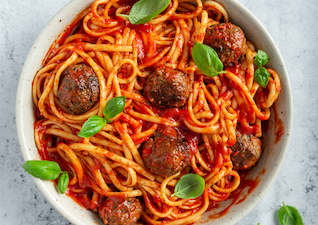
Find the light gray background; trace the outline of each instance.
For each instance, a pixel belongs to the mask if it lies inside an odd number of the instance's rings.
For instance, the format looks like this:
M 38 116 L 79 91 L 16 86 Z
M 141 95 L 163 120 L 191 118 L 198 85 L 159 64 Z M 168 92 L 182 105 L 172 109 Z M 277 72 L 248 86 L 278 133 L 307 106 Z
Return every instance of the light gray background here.
M 318 114 L 317 110 L 318 96 L 318 8 L 316 0 L 238 0 L 250 10 L 257 17 L 270 33 L 281 52 L 288 70 L 292 88 L 294 108 L 294 114 L 293 129 L 288 153 L 278 177 L 266 195 L 252 211 L 238 223 L 238 225 L 257 224 L 279 224 L 277 213 L 283 202 L 298 208 L 303 218 L 305 224 L 317 224 L 318 200 L 317 188 L 318 184 L 318 153 L 317 149 L 318 139 Z M 33 0 L 14 1 L 10 0 L 0 0 L 0 124 L 0 225 L 7 225 L 41 225 L 45 224 L 56 225 L 62 225 L 69 224 L 46 200 L 37 188 L 31 177 L 21 168 L 24 161 L 19 147 L 15 122 L 15 104 L 16 94 L 19 77 L 23 64 L 28 52 L 36 38 L 47 23 L 69 0 L 43 0 L 39 1 Z

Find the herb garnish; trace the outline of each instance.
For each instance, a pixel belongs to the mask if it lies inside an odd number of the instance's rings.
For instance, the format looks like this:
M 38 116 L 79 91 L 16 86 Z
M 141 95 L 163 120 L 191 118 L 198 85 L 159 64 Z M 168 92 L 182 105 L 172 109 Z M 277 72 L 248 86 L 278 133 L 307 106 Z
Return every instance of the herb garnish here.
M 212 77 L 216 76 L 221 73 L 226 73 L 226 71 L 223 71 L 223 64 L 221 60 L 219 58 L 215 50 L 212 48 L 206 45 L 198 43 L 195 43 L 192 49 L 192 57 L 195 63 L 202 72 L 206 75 Z
M 121 14 L 119 14 L 120 16 L 127 17 L 131 23 L 136 25 L 143 24 L 148 22 L 157 16 L 163 11 L 167 8 L 171 1 L 172 0 L 140 0 L 134 4 L 130 11 L 129 15 Z
M 264 51 L 260 50 L 258 50 L 256 57 L 255 55 L 254 64 L 259 67 L 258 68 L 254 73 L 254 78 L 257 83 L 262 87 L 265 88 L 269 82 L 270 74 L 264 66 L 266 65 L 268 61 L 268 57 L 266 53 Z
M 200 196 L 204 192 L 205 186 L 205 180 L 200 176 L 196 174 L 190 174 L 192 173 L 182 176 L 181 178 L 177 183 L 175 187 L 174 192 L 171 196 L 176 196 L 183 199 L 194 199 Z
M 283 205 L 279 210 L 279 219 L 281 224 L 284 225 L 303 225 L 302 217 L 301 216 L 298 210 L 294 207 L 285 205 L 283 201 Z
M 60 193 L 64 194 L 67 188 L 69 181 L 69 176 L 67 171 L 61 171 L 59 164 L 53 161 L 41 160 L 43 161 L 33 160 L 34 161 L 29 160 L 31 161 L 26 161 L 23 166 L 24 169 L 30 174 L 35 177 L 39 178 L 43 180 L 54 180 L 58 178 L 59 176 L 58 185 L 58 186 Z
M 64 194 L 68 186 L 69 182 L 69 177 L 67 172 L 65 171 L 64 171 L 59 178 L 58 183 L 58 187 L 61 194 Z
M 82 128 L 78 134 L 79 137 L 88 138 L 94 135 L 100 131 L 106 124 L 106 123 L 110 123 L 113 121 L 109 120 L 114 117 L 123 111 L 125 105 L 126 97 L 124 96 L 119 96 L 113 98 L 108 101 L 103 111 L 104 117 L 104 118 L 100 116 L 96 115 L 92 116 L 83 124 Z

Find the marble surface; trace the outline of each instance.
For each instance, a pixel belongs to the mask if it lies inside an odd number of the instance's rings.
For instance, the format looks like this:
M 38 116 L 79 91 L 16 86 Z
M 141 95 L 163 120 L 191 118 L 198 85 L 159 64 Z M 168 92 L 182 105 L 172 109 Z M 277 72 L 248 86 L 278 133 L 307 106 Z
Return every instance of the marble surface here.
M 318 184 L 318 129 L 318 114 L 317 110 L 318 100 L 318 79 L 316 65 L 318 57 L 318 17 L 316 0 L 259 0 L 255 1 L 247 0 L 237 0 L 248 8 L 263 24 L 269 32 L 278 46 L 286 64 L 289 74 L 293 93 L 294 113 L 293 130 L 287 156 L 278 177 L 266 195 L 254 209 L 238 223 L 238 225 L 255 224 L 279 224 L 277 213 L 283 202 L 298 208 L 303 218 L 305 224 L 317 224 L 318 198 L 317 192 Z M 0 189 L 1 193 L 0 210 L 0 224 L 7 225 L 31 224 L 36 225 L 64 225 L 69 224 L 46 200 L 37 188 L 31 177 L 22 168 L 24 161 L 20 151 L 15 123 L 15 100 L 19 76 L 25 59 L 35 39 L 46 24 L 69 0 L 61 0 L 57 1 L 47 0 L 38 1 L 32 0 L 15 1 L 11 0 L 0 0 L 0 7 L 0 119 L 1 123 L 0 128 Z

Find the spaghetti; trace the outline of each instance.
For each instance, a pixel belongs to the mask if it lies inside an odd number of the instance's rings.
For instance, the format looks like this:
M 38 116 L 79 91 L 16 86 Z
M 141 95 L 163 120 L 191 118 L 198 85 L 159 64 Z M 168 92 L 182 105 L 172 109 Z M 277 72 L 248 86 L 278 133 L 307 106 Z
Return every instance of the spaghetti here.
M 195 5 L 189 0 L 173 0 L 166 10 L 148 23 L 140 25 L 132 25 L 127 18 L 118 14 L 128 14 L 135 1 L 119 0 L 97 0 L 87 9 L 82 12 L 54 44 L 48 53 L 43 66 L 36 74 L 33 82 L 32 91 L 33 100 L 36 107 L 35 140 L 41 158 L 58 162 L 63 170 L 69 171 L 70 183 L 66 193 L 87 209 L 98 212 L 104 199 L 116 197 L 131 198 L 137 197 L 144 205 L 140 221 L 145 224 L 190 224 L 199 220 L 204 212 L 218 203 L 227 199 L 240 183 L 240 175 L 233 167 L 231 156 L 231 147 L 237 142 L 237 132 L 262 137 L 261 121 L 267 120 L 270 116 L 270 108 L 276 100 L 280 91 L 280 78 L 273 69 L 266 69 L 270 73 L 269 84 L 263 89 L 254 79 L 255 66 L 253 62 L 256 52 L 254 45 L 247 41 L 247 51 L 236 63 L 225 64 L 226 73 L 213 77 L 204 76 L 194 62 L 190 53 L 194 43 L 204 43 L 209 27 L 229 22 L 229 16 L 222 5 L 214 1 L 205 1 L 197 0 Z M 162 127 L 173 127 L 189 146 L 189 164 L 184 168 L 166 177 L 153 172 L 146 164 L 142 151 L 143 147 Z M 184 105 L 167 109 L 154 106 L 144 94 L 146 80 L 160 68 L 169 68 L 175 71 L 180 71 L 188 80 L 189 92 Z M 65 104 L 69 96 L 60 94 L 60 88 L 65 79 L 67 73 L 84 72 L 90 83 L 94 80 L 96 100 L 89 99 L 90 104 L 86 110 L 73 113 Z M 126 96 L 125 110 L 116 116 L 95 135 L 89 138 L 82 138 L 77 135 L 88 118 L 95 115 L 103 116 L 103 110 L 108 100 L 116 96 Z M 205 179 L 205 192 L 197 199 L 181 199 L 171 195 L 178 180 L 186 173 L 196 173 Z

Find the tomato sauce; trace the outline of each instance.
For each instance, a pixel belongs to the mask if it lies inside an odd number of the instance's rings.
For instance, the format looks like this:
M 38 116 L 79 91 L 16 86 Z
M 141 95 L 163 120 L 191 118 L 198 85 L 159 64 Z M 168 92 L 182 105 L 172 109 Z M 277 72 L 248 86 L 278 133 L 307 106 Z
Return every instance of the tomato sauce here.
M 246 200 L 246 199 L 250 193 L 251 194 L 257 187 L 260 181 L 260 180 L 267 170 L 264 168 L 256 178 L 252 180 L 248 179 L 247 177 L 250 172 L 250 170 L 242 171 L 239 172 L 241 180 L 239 187 L 234 191 L 231 193 L 228 199 L 228 200 L 232 202 L 226 208 L 221 211 L 209 216 L 209 219 L 214 219 L 219 218 L 227 214 L 230 210 L 232 206 L 239 204 Z M 212 204 L 207 211 L 211 210 L 215 208 L 217 209 L 219 206 L 216 202 L 214 205 Z
M 71 34 L 77 29 L 79 29 L 78 25 L 82 18 L 86 13 L 85 12 L 89 9 L 87 9 L 77 15 L 73 21 L 69 24 L 54 42 L 51 46 L 44 59 L 42 63 L 43 65 L 47 63 L 54 55 L 57 48 L 62 45 L 66 38 Z
M 140 59 L 144 59 L 145 57 L 145 47 L 144 43 L 143 43 L 139 33 L 137 33 L 135 39 L 135 43 L 132 44 L 134 45 L 136 45 L 132 47 L 135 47 L 136 46 L 138 55 L 139 60 Z
M 283 124 L 283 121 L 279 118 L 277 110 L 275 103 L 272 108 L 273 108 L 274 113 L 275 125 L 275 129 L 274 133 L 276 137 L 275 139 L 275 143 L 278 143 L 281 139 L 285 132 L 285 128 Z
M 161 117 L 172 119 L 180 123 L 180 125 L 176 127 L 175 128 L 182 138 L 187 141 L 188 144 L 190 148 L 190 154 L 194 154 L 198 151 L 198 147 L 199 143 L 201 140 L 201 135 L 190 130 L 186 127 L 183 121 L 185 120 L 189 121 L 190 119 L 189 115 L 187 110 L 180 109 L 176 108 L 166 109 L 159 109 L 157 108 L 153 111 L 156 111 L 159 115 Z
M 153 30 L 153 26 L 146 23 L 144 24 L 137 25 L 131 24 L 128 25 L 129 28 L 136 31 L 136 38 L 135 38 L 138 55 L 139 62 L 140 64 L 149 62 L 151 60 L 158 55 L 157 54 L 156 48 L 157 49 L 155 42 L 149 38 L 152 34 Z M 151 50 L 155 53 L 154 54 L 150 56 L 146 54 Z
M 254 135 L 259 132 L 261 132 L 261 127 L 257 125 L 250 125 L 249 121 L 252 121 L 250 120 L 249 119 L 249 115 L 244 108 L 240 108 L 239 113 L 237 130 L 242 134 L 246 134 L 249 135 L 253 134 Z

